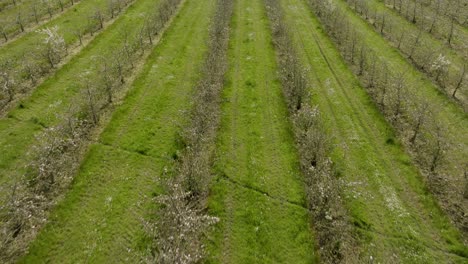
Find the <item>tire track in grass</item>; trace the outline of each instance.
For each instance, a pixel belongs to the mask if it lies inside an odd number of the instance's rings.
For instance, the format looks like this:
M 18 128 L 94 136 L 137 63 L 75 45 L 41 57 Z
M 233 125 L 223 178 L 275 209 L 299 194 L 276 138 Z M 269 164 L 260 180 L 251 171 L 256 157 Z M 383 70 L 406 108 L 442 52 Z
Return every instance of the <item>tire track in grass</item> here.
M 385 145 L 385 139 L 392 136 L 390 130 L 352 74 L 348 69 L 331 43 L 319 29 L 317 21 L 310 16 L 305 5 L 301 1 L 293 0 L 287 3 L 283 2 L 289 24 L 295 29 L 293 35 L 300 45 L 300 52 L 303 58 L 311 68 L 310 75 L 315 90 L 313 99 L 330 119 L 330 125 L 337 130 L 335 134 L 337 144 L 348 144 L 349 153 L 344 156 L 341 150 L 335 150 L 335 159 L 348 185 L 346 189 L 349 208 L 359 231 L 371 240 L 365 242 L 364 254 L 368 257 L 373 256 L 374 260 L 379 261 L 418 261 L 435 262 L 449 258 L 454 261 L 462 261 L 462 258 L 452 254 L 451 242 L 461 246 L 459 235 L 435 204 L 433 198 L 425 193 L 424 187 L 416 170 L 408 162 L 409 158 L 405 155 L 400 146 Z M 360 182 L 362 186 L 349 186 L 353 183 Z M 354 96 L 349 95 L 353 92 Z
M 222 253 L 222 263 L 228 263 L 232 256 L 232 247 L 229 239 L 232 235 L 232 227 L 234 223 L 234 218 L 233 197 L 232 192 L 226 192 L 226 216 L 223 220 L 226 224 L 222 245 L 224 250 Z M 234 5 L 234 11 L 231 20 L 231 27 L 235 28 L 231 34 L 228 56 L 232 51 L 238 59 L 242 56 L 239 48 L 241 44 L 241 39 L 232 37 L 241 35 L 241 27 L 238 25 L 240 20 L 235 18 L 239 17 L 243 17 L 243 11 L 242 6 L 237 2 L 240 0 L 235 0 Z M 229 65 L 230 69 L 233 69 L 235 78 L 240 80 L 240 64 L 234 64 L 230 61 Z M 239 94 L 238 90 L 235 90 L 231 99 L 233 104 L 237 105 L 239 101 Z M 231 127 L 237 127 L 237 119 L 231 118 Z M 230 137 L 230 142 L 231 146 L 235 146 L 234 137 Z M 233 116 L 238 116 L 237 108 L 233 108 Z M 225 86 L 222 94 L 226 94 L 227 89 Z M 233 156 L 234 160 L 238 160 L 234 152 Z M 221 116 L 220 127 L 222 126 L 223 119 Z M 227 79 L 228 73 L 225 73 Z M 227 101 L 227 98 L 223 99 Z
M 198 66 L 202 65 L 208 39 L 209 23 L 215 8 L 215 0 L 203 1 L 187 0 L 158 46 L 150 56 L 141 74 L 133 84 L 134 88 L 125 101 L 115 112 L 112 119 L 99 140 L 107 145 L 97 143 L 92 146 L 68 194 L 51 215 L 51 220 L 32 245 L 30 253 L 22 262 L 27 263 L 45 262 L 60 263 L 90 262 L 95 263 L 135 263 L 140 261 L 139 254 L 147 245 L 143 234 L 141 218 L 153 204 L 149 198 L 161 190 L 153 176 L 161 175 L 165 167 L 171 165 L 172 155 L 177 148 L 176 135 L 180 124 L 185 122 L 185 110 L 190 108 L 191 90 L 198 78 Z M 139 149 L 131 146 L 148 146 L 147 155 L 141 155 Z M 132 117 L 131 124 L 127 124 L 128 116 Z M 188 71 L 181 71 L 181 66 Z
M 144 23 L 144 12 L 155 5 L 154 1 L 146 0 L 138 0 L 110 26 L 90 43 L 76 56 L 37 88 L 30 97 L 24 100 L 18 108 L 11 110 L 6 119 L 0 119 L 0 162 L 0 184 L 15 182 L 23 172 L 29 158 L 27 154 L 29 149 L 34 143 L 34 137 L 45 127 L 53 126 L 59 121 L 58 115 L 65 113 L 68 109 L 72 100 L 80 93 L 80 74 L 88 70 L 93 70 L 98 56 L 107 54 L 122 41 L 121 31 L 130 27 L 138 27 Z
M 226 87 L 224 93 L 223 114 L 218 142 L 218 153 L 215 168 L 219 176 L 212 188 L 210 202 L 211 214 L 219 216 L 221 220 L 214 233 L 214 242 L 208 246 L 211 254 L 208 262 L 217 263 L 313 263 L 315 259 L 312 238 L 307 210 L 303 208 L 304 198 L 301 176 L 298 168 L 296 152 L 287 117 L 287 112 L 279 82 L 276 76 L 276 63 L 263 1 L 238 0 L 236 4 L 231 42 L 229 54 L 230 68 Z

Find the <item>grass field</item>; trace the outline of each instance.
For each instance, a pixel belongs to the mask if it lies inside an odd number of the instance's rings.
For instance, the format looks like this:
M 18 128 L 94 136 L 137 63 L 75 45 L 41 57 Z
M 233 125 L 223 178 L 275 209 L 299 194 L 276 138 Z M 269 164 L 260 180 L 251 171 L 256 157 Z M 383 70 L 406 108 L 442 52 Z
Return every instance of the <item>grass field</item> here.
M 104 32 L 87 45 L 81 52 L 38 87 L 31 96 L 21 101 L 17 107 L 8 113 L 8 117 L 0 120 L 0 143 L 3 154 L 0 158 L 0 183 L 7 181 L 11 182 L 18 178 L 27 162 L 27 156 L 28 148 L 33 144 L 35 135 L 44 128 L 55 124 L 60 114 L 64 114 L 73 98 L 79 94 L 80 75 L 88 70 L 92 70 L 93 66 L 100 56 L 108 55 L 123 39 L 121 32 L 132 27 L 139 27 L 145 19 L 140 15 L 156 4 L 152 1 L 139 0 L 132 6 Z
M 158 189 L 157 178 L 162 174 L 164 167 L 170 165 L 173 153 L 176 149 L 176 133 L 179 126 L 185 122 L 183 111 L 189 109 L 191 90 L 198 77 L 198 69 L 205 53 L 208 34 L 207 30 L 215 1 L 205 1 L 201 4 L 195 1 L 187 1 L 162 41 L 149 57 L 142 72 L 133 84 L 130 93 L 123 104 L 117 108 L 110 122 L 99 139 L 91 148 L 68 194 L 51 216 L 51 221 L 32 246 L 29 255 L 21 262 L 33 264 L 37 258 L 49 262 L 72 263 L 82 260 L 89 262 L 134 262 L 138 260 L 143 238 L 141 225 L 141 218 L 145 217 L 145 211 L 150 205 L 148 200 Z M 85 217 L 76 218 L 77 212 Z
M 17 1 L 17 5 L 11 5 L 4 9 L 0 10 L 0 17 L 2 33 L 2 38 L 1 42 L 2 44 L 6 43 L 3 33 L 7 34 L 10 41 L 19 35 L 27 33 L 29 31 L 33 30 L 42 24 L 46 23 L 47 21 L 63 14 L 71 7 L 73 8 L 81 1 L 75 1 L 74 5 L 71 5 L 70 1 L 62 1 L 63 5 L 63 11 L 58 2 L 54 1 L 54 3 L 48 1 L 40 2 L 33 0 L 25 0 L 23 1 Z M 20 21 L 23 26 L 24 32 L 21 29 L 19 25 Z M 86 2 L 92 2 L 84 0 Z
M 78 42 L 78 38 L 74 33 L 74 31 L 86 24 L 88 17 L 96 8 L 103 9 L 106 7 L 107 1 L 101 0 L 93 1 L 83 0 L 64 12 L 61 16 L 58 16 L 37 28 L 37 29 L 50 28 L 57 26 L 59 29 L 59 34 L 62 34 L 68 46 Z M 34 49 L 37 44 L 43 41 L 44 36 L 34 31 L 26 33 L 20 37 L 17 38 L 0 47 L 0 60 L 9 59 L 19 59 L 25 53 L 31 49 Z
M 311 232 L 307 210 L 303 208 L 305 203 L 298 163 L 285 107 L 279 82 L 275 74 L 277 69 L 265 9 L 261 0 L 250 1 L 241 0 L 236 3 L 229 54 L 230 68 L 224 93 L 223 114 L 218 145 L 218 155 L 215 170 L 218 177 L 212 188 L 210 206 L 212 213 L 223 219 L 216 231 L 216 242 L 211 251 L 213 256 L 210 262 L 217 263 L 314 263 L 314 244 Z
M 466 131 L 468 118 L 462 109 L 452 102 L 442 93 L 422 73 L 418 71 L 394 48 L 382 37 L 376 32 L 362 19 L 355 14 L 344 1 L 339 0 L 335 1 L 337 7 L 341 9 L 353 27 L 364 36 L 362 41 L 366 42 L 372 51 L 379 55 L 378 59 L 386 62 L 389 71 L 396 73 L 404 73 L 404 77 L 410 85 L 409 87 L 416 97 L 409 97 L 408 100 L 424 100 L 430 105 L 433 113 L 430 118 L 439 124 L 445 132 L 445 139 L 450 149 L 446 153 L 442 174 L 444 179 L 443 191 L 437 194 L 439 203 L 451 206 L 457 212 L 465 212 L 467 203 L 464 200 L 463 195 L 465 184 L 464 168 L 468 155 L 468 151 L 467 144 L 468 140 Z
M 89 43 L 103 31 L 101 30 L 91 33 L 87 27 L 89 27 L 89 20 L 96 10 L 106 10 L 109 1 L 100 0 L 96 1 L 86 1 L 75 3 L 69 10 L 65 10 L 62 16 L 55 17 L 46 23 L 38 27 L 35 31 L 27 32 L 4 45 L 0 47 L 0 62 L 9 65 L 5 73 L 9 74 L 15 83 L 13 101 L 1 106 L 0 107 L 0 116 L 2 116 L 12 108 L 17 105 L 18 101 L 30 95 L 33 90 L 49 77 L 55 74 L 55 72 L 75 56 Z M 61 63 L 53 68 L 44 71 L 44 54 L 41 50 L 43 50 L 45 45 L 45 35 L 36 31 L 52 29 L 57 27 L 57 34 L 62 37 L 67 48 L 67 52 L 61 59 Z M 104 27 L 107 27 L 113 23 L 121 13 L 117 13 L 112 17 L 106 14 L 103 15 Z M 33 73 L 34 82 L 29 77 L 24 65 L 28 65 Z M 128 0 L 127 4 L 131 5 L 133 1 Z M 122 12 L 126 10 L 124 6 Z M 80 32 L 80 37 L 76 32 Z M 3 92 L 0 97 L 4 96 Z
M 421 31 L 419 27 L 407 20 L 404 16 L 399 14 L 395 11 L 388 8 L 385 4 L 378 0 L 366 1 L 366 3 L 371 12 L 381 14 L 385 13 L 388 26 L 384 31 L 384 36 L 407 57 L 411 52 L 415 39 L 419 34 L 419 40 L 418 49 L 414 52 L 416 58 L 418 53 L 435 55 L 435 58 L 427 62 L 428 66 L 423 64 L 423 60 L 419 54 L 419 59 L 414 60 L 418 63 L 414 63 L 420 67 L 424 66 L 425 70 L 420 71 L 430 78 L 431 66 L 434 60 L 439 54 L 444 56 L 451 63 L 448 67 L 452 81 L 446 83 L 457 83 L 462 72 L 465 62 L 468 57 L 468 50 L 462 45 L 466 45 L 468 38 L 468 33 L 461 29 L 456 30 L 457 34 L 450 46 L 446 41 L 437 38 L 432 34 L 423 30 Z M 458 99 L 466 111 L 467 104 L 466 80 L 462 83 Z M 448 85 L 444 87 L 438 84 L 441 91 L 445 90 L 449 98 L 452 94 L 454 85 Z M 375 23 L 375 17 L 373 16 L 367 18 L 368 23 Z M 348 3 L 349 7 L 353 7 L 352 3 Z M 401 45 L 397 44 L 401 40 Z M 374 30 L 379 31 L 378 27 Z M 427 52 L 432 51 L 434 54 Z M 401 38 L 402 34 L 405 37 Z
M 38 24 L 38 28 L 58 27 L 72 52 L 29 91 L 17 96 L 0 117 L 0 263 L 159 263 L 162 258 L 174 263 L 468 263 L 467 221 L 453 216 L 468 214 L 468 181 L 466 169 L 468 157 L 468 118 L 463 108 L 439 89 L 436 85 L 344 0 L 317 1 L 327 8 L 314 10 L 312 0 L 136 0 L 92 36 L 87 34 L 81 47 L 75 31 L 84 27 L 97 9 L 107 12 L 108 0 L 82 0 L 51 19 Z M 378 61 L 386 62 L 390 74 L 404 73 L 405 80 L 414 95 L 404 102 L 425 101 L 433 114 L 427 118 L 441 125 L 447 146 L 439 173 L 444 183 L 439 193 L 431 187 L 432 174 L 427 174 L 407 139 L 412 130 L 401 132 L 407 124 L 392 122 L 374 97 L 356 63 L 350 62 L 343 47 L 320 12 L 331 7 L 356 32 Z M 108 67 L 119 84 L 110 102 L 99 104 L 99 120 L 88 126 L 92 92 L 104 101 L 107 90 L 86 90 L 86 81 L 97 82 L 96 87 L 105 87 L 102 67 L 103 62 L 116 63 L 115 56 L 124 56 L 123 43 L 135 46 L 133 57 L 123 58 L 124 77 L 115 66 Z M 35 49 L 43 36 L 29 30 L 0 47 L 0 60 L 12 59 L 20 68 L 24 53 Z M 51 168 L 63 168 L 66 180 L 54 178 L 49 191 L 35 187 L 47 181 L 48 157 L 37 157 L 35 150 L 44 145 L 75 162 L 69 172 L 62 164 Z M 441 52 L 445 52 L 458 68 L 467 63 L 465 53 L 424 32 L 425 41 Z M 372 9 L 386 10 L 396 24 L 414 33 L 417 27 L 378 0 L 365 0 Z M 0 20 L 34 2 L 27 0 L 2 8 L 6 1 L 0 0 Z M 53 134 L 51 142 L 38 142 L 38 136 L 52 129 L 61 129 L 59 124 L 73 132 Z M 321 120 L 299 116 L 309 105 L 319 110 Z M 326 202 L 328 183 L 321 184 L 322 176 L 325 183 L 331 177 L 336 196 Z M 295 95 L 305 82 L 306 92 L 298 96 L 308 102 L 295 105 Z M 329 238 L 339 230 L 354 244 Z M 7 89 L 8 79 L 0 68 L 0 89 Z M 74 131 L 78 131 L 77 148 L 60 142 L 74 139 Z M 325 160 L 332 163 L 330 171 L 318 172 Z M 171 231 L 161 230 L 168 218 Z M 188 185 L 198 180 L 193 186 L 201 185 L 198 193 Z M 200 252 L 193 256 L 179 255 L 181 252 Z M 322 135 L 302 135 L 303 131 L 318 133 Z M 313 136 L 331 142 L 314 142 Z M 41 217 L 38 227 L 30 223 Z M 412 107 L 403 115 L 412 116 Z M 12 248 L 18 243 L 23 249 Z M 75 113 L 71 109 L 79 104 Z
M 364 90 L 348 68 L 331 42 L 322 31 L 318 22 L 308 11 L 304 1 L 297 0 L 289 1 L 282 0 L 289 26 L 295 29 L 293 34 L 303 61 L 309 68 L 309 76 L 312 86 L 312 101 L 319 106 L 328 121 L 329 130 L 333 132 L 336 146 L 334 159 L 345 182 L 346 200 L 357 232 L 361 234 L 363 241 L 363 253 L 368 259 L 371 255 L 377 262 L 396 258 L 409 262 L 438 263 L 448 257 L 458 262 L 464 260 L 452 253 L 464 248 L 460 236 L 440 210 L 431 196 L 426 193 L 421 177 L 399 144 L 387 144 L 388 140 L 395 137 L 391 129 L 382 118 Z M 426 218 L 427 214 L 432 214 L 432 218 Z

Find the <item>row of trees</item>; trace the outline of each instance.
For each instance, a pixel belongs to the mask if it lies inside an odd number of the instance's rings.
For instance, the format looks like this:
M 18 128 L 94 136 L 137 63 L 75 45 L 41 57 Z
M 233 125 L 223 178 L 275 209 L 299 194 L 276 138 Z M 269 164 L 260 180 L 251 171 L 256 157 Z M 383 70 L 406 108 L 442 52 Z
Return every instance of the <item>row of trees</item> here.
M 66 190 L 75 174 L 82 158 L 82 154 L 89 140 L 89 134 L 99 123 L 101 115 L 112 105 L 117 95 L 122 89 L 126 81 L 125 77 L 134 71 L 136 62 L 140 60 L 149 48 L 153 47 L 153 38 L 162 32 L 174 13 L 180 0 L 166 0 L 153 9 L 148 10 L 147 18 L 142 27 L 133 34 L 126 32 L 122 33 L 121 43 L 109 55 L 96 58 L 95 68 L 78 75 L 76 81 L 79 86 L 80 93 L 73 99 L 67 112 L 57 117 L 58 121 L 56 125 L 47 128 L 37 136 L 37 142 L 28 155 L 30 162 L 27 166 L 25 175 L 12 186 L 8 184 L 1 186 L 5 199 L 0 204 L 0 262 L 12 262 L 26 250 L 28 244 L 35 236 L 37 231 L 46 223 L 48 212 L 57 201 L 58 197 Z
M 17 6 L 18 10 L 13 16 L 0 16 L 0 34 L 4 42 L 6 42 L 13 37 L 25 31 L 30 24 L 39 24 L 45 17 L 52 18 L 53 15 L 64 11 L 66 7 L 72 6 L 80 0 L 42 0 L 40 1 L 27 1 L 27 2 Z
M 21 2 L 21 0 L 1 0 L 0 3 L 0 12 L 12 6 L 16 6 L 17 4 Z
M 468 16 L 466 2 L 459 0 L 428 0 L 385 0 L 384 2 L 393 9 L 408 20 L 441 39 L 445 39 L 450 44 L 452 44 L 452 40 L 459 34 L 464 35 L 462 26 L 466 26 Z
M 0 91 L 0 111 L 12 103 L 17 95 L 27 93 L 37 85 L 41 79 L 49 74 L 67 57 L 69 46 L 59 32 L 59 27 L 54 27 L 37 30 L 37 32 L 43 36 L 33 49 L 27 51 L 19 57 L 6 58 L 0 62 Z M 120 5 L 111 7 L 114 11 L 104 12 L 99 9 L 95 9 L 88 17 L 87 22 L 74 32 L 81 46 L 85 34 L 92 35 L 103 28 L 105 22 L 115 17 L 116 11 L 121 11 L 127 5 L 135 0 L 118 0 Z
M 205 254 L 203 243 L 203 236 L 209 227 L 217 223 L 220 219 L 205 214 L 205 201 L 208 195 L 208 187 L 211 181 L 215 142 L 220 120 L 220 112 L 221 94 L 227 68 L 227 51 L 233 5 L 233 0 L 219 0 L 215 12 L 210 31 L 209 51 L 201 71 L 202 79 L 196 86 L 193 101 L 193 107 L 190 114 L 191 124 L 182 129 L 179 136 L 182 149 L 176 159 L 176 165 L 172 177 L 159 177 L 164 180 L 165 194 L 157 197 L 156 201 L 160 205 L 155 218 L 145 222 L 145 228 L 154 242 L 150 251 L 150 263 L 199 263 L 203 258 Z
M 463 106 L 467 108 L 466 95 L 466 91 L 468 91 L 468 81 L 467 66 L 464 62 L 464 57 L 468 55 L 462 51 L 466 50 L 465 41 L 461 42 L 463 47 L 460 47 L 462 56 L 453 55 L 457 60 L 450 61 L 449 57 L 452 51 L 442 45 L 434 45 L 435 42 L 428 33 L 424 32 L 422 28 L 407 26 L 401 24 L 397 17 L 389 11 L 385 10 L 379 11 L 370 7 L 368 3 L 364 0 L 347 0 L 348 3 L 381 34 L 393 43 L 416 67 L 434 80 L 442 89 L 446 93 L 453 98 L 457 98 L 457 93 L 464 92 L 463 96 L 458 97 L 462 102 Z M 458 37 L 454 34 L 450 39 Z M 444 24 L 440 21 L 438 25 Z M 352 32 L 354 30 L 348 29 Z
M 310 89 L 304 70 L 303 64 L 299 61 L 292 42 L 290 32 L 283 20 L 283 11 L 278 0 L 265 0 L 272 30 L 274 44 L 277 51 L 281 80 L 292 123 L 301 165 L 301 170 L 305 178 L 307 206 L 312 215 L 313 219 L 315 234 L 321 259 L 327 263 L 350 263 L 357 258 L 356 241 L 352 234 L 349 218 L 344 204 L 341 184 L 338 178 L 330 155 L 333 143 L 323 123 L 320 112 L 317 108 L 309 104 L 310 96 L 308 89 Z
M 456 146 L 449 141 L 449 135 L 447 131 L 447 124 L 439 121 L 437 114 L 442 106 L 426 99 L 425 95 L 413 89 L 414 85 L 408 79 L 404 69 L 394 70 L 389 66 L 384 58 L 380 58 L 372 46 L 366 42 L 364 36 L 350 27 L 350 18 L 338 7 L 331 2 L 323 2 L 319 0 L 309 0 L 310 5 L 320 18 L 326 30 L 340 49 L 343 57 L 349 63 L 375 103 L 388 122 L 391 123 L 426 177 L 428 186 L 432 193 L 436 194 L 440 201 L 455 223 L 463 230 L 467 225 L 465 202 L 463 196 L 463 187 L 446 180 L 444 175 L 449 173 L 444 165 Z M 460 177 L 463 177 L 463 164 L 454 169 L 459 169 Z M 457 197 L 452 199 L 447 197 Z

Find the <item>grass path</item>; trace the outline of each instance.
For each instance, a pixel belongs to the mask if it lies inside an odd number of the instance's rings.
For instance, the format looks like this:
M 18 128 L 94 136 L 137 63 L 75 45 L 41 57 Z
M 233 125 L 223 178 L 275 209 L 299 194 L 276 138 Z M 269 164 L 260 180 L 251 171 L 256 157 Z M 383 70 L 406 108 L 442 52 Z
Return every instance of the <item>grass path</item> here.
M 110 122 L 97 143 L 92 146 L 69 192 L 50 217 L 50 222 L 40 234 L 31 247 L 30 254 L 23 259 L 22 263 L 73 263 L 80 262 L 105 263 L 130 263 L 137 262 L 139 249 L 146 246 L 143 238 L 141 217 L 143 217 L 149 205 L 148 197 L 159 191 L 158 184 L 155 180 L 171 162 L 173 153 L 177 150 L 176 135 L 180 125 L 186 121 L 185 110 L 189 110 L 192 87 L 199 77 L 197 73 L 207 49 L 209 24 L 215 8 L 215 0 L 201 1 L 188 0 L 158 46 L 149 57 L 141 74 L 133 84 L 133 88 L 123 104 L 115 112 Z
M 462 263 L 464 259 L 454 254 L 467 249 L 460 241 L 460 235 L 452 226 L 449 221 L 438 208 L 433 198 L 427 194 L 420 177 L 400 145 L 388 144 L 387 140 L 394 137 L 391 129 L 383 119 L 364 90 L 348 68 L 333 44 L 322 31 L 319 22 L 312 16 L 303 0 L 282 0 L 283 6 L 286 13 L 286 20 L 290 27 L 301 58 L 310 68 L 308 72 L 312 87 L 312 103 L 317 104 L 328 121 L 329 131 L 333 131 L 336 147 L 333 158 L 345 184 L 346 201 L 354 224 L 363 241 L 363 250 L 361 257 L 366 261 L 372 256 L 376 262 L 397 262 L 398 259 L 405 263 L 439 263 L 448 259 Z
M 45 127 L 54 125 L 58 120 L 58 115 L 65 113 L 69 107 L 71 102 L 80 92 L 80 74 L 86 71 L 93 71 L 99 57 L 108 54 L 124 40 L 121 33 L 124 29 L 139 28 L 144 22 L 145 11 L 155 6 L 156 2 L 149 0 L 138 0 L 110 26 L 90 43 L 76 56 L 37 88 L 30 97 L 26 99 L 16 108 L 10 111 L 7 118 L 0 119 L 0 151 L 4 154 L 0 156 L 0 184 L 17 179 L 24 171 L 24 167 L 28 160 L 27 153 L 34 142 L 34 137 Z
M 227 76 L 227 84 L 223 93 L 222 118 L 218 142 L 216 170 L 219 177 L 213 185 L 210 200 L 211 213 L 220 217 L 221 221 L 215 232 L 215 241 L 209 248 L 211 255 L 209 262 L 218 263 L 314 263 L 315 257 L 312 235 L 307 210 L 303 208 L 305 202 L 301 177 L 298 167 L 297 155 L 287 117 L 287 111 L 276 72 L 275 56 L 270 37 L 268 22 L 262 0 L 238 0 L 235 8 L 232 35 L 229 50 L 230 71 Z

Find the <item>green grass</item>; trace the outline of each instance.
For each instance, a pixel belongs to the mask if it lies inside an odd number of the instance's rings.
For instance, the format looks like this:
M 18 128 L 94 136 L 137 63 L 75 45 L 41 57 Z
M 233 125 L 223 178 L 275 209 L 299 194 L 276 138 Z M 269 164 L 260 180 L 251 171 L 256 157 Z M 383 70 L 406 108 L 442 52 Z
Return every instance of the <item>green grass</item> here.
M 78 38 L 73 34 L 74 30 L 78 29 L 87 23 L 89 15 L 97 8 L 104 9 L 107 4 L 107 0 L 81 0 L 81 1 L 65 11 L 61 15 L 56 17 L 44 24 L 38 27 L 38 29 L 49 28 L 56 26 L 60 29 L 58 31 L 63 37 L 68 45 L 78 42 Z M 34 31 L 30 31 L 19 37 L 13 40 L 12 40 L 0 47 L 0 60 L 8 59 L 19 59 L 24 54 L 35 48 L 37 44 L 42 43 L 44 36 Z
M 468 56 L 466 52 L 466 41 L 468 41 L 468 27 L 462 25 L 456 22 L 456 19 L 454 25 L 454 30 L 455 34 L 452 38 L 451 42 L 453 47 L 459 51 L 461 56 Z M 421 17 L 421 12 L 426 18 L 417 20 L 418 26 L 423 28 L 427 31 L 430 27 L 430 23 L 428 23 L 423 26 L 421 25 L 425 22 L 429 22 L 436 14 L 436 2 L 419 2 L 412 0 L 410 4 L 419 4 L 417 12 L 417 16 Z M 431 34 L 435 37 L 446 43 L 449 34 L 450 26 L 451 14 L 439 14 L 436 24 L 435 28 Z M 395 12 L 393 13 L 398 14 L 397 8 L 393 9 L 392 6 L 393 2 L 382 0 L 376 0 L 382 3 L 382 8 L 386 1 L 387 2 L 387 6 L 390 12 Z M 464 8 L 458 9 L 457 11 L 458 15 L 465 15 L 468 10 L 465 2 Z M 406 19 L 404 12 L 408 7 L 402 10 L 401 18 Z M 445 6 L 450 5 L 450 1 L 444 3 Z M 443 12 L 442 10 L 438 10 L 439 12 Z M 441 24 L 445 25 L 442 28 Z M 394 3 L 398 6 L 397 2 Z
M 49 14 L 45 8 L 43 3 L 37 0 L 27 0 L 18 2 L 16 6 L 12 5 L 0 12 L 0 21 L 5 27 L 4 29 L 8 36 L 10 42 L 14 42 L 13 38 L 18 37 L 19 34 L 27 34 L 31 32 L 31 30 L 38 26 L 42 28 L 44 24 L 50 24 L 64 16 L 72 14 L 74 8 L 83 9 L 79 7 L 81 2 L 86 2 L 86 5 L 92 4 L 103 9 L 107 6 L 107 1 L 101 1 L 101 3 L 96 3 L 97 1 L 86 0 L 80 1 L 71 6 L 69 1 L 64 1 L 64 11 L 62 12 L 59 4 L 54 4 L 58 1 L 51 1 L 52 11 L 52 18 L 50 18 Z M 21 14 L 25 31 L 21 33 L 19 25 L 15 24 L 18 14 Z M 38 12 L 38 23 L 36 24 L 32 9 L 36 5 Z M 87 17 L 89 13 L 81 16 L 81 24 L 86 23 Z M 0 43 L 4 44 L 5 41 L 2 34 Z
M 331 41 L 322 30 L 319 23 L 311 13 L 303 0 L 282 0 L 283 6 L 286 13 L 286 20 L 292 30 L 292 35 L 302 60 L 310 68 L 307 73 L 311 83 L 312 103 L 318 105 L 327 121 L 328 131 L 331 131 L 336 145 L 333 155 L 333 159 L 342 178 L 345 182 L 345 201 L 357 233 L 360 234 L 362 245 L 361 258 L 366 261 L 372 256 L 376 262 L 397 262 L 395 257 L 404 263 L 440 263 L 448 260 L 461 263 L 467 260 L 454 254 L 454 249 L 465 251 L 460 235 L 427 192 L 420 176 L 400 144 L 394 140 L 395 136 L 366 93 L 345 63 Z M 381 54 L 386 54 L 384 49 Z
M 210 21 L 215 9 L 215 0 L 203 1 L 188 0 L 164 36 L 161 42 L 149 57 L 141 73 L 133 84 L 132 89 L 125 101 L 115 112 L 110 122 L 101 136 L 98 143 L 93 145 L 80 169 L 66 197 L 52 213 L 49 224 L 45 227 L 31 247 L 30 254 L 23 259 L 22 263 L 73 263 L 80 262 L 103 263 L 131 263 L 138 262 L 141 247 L 145 247 L 141 218 L 145 217 L 151 204 L 148 198 L 160 191 L 158 180 L 164 168 L 172 165 L 172 155 L 177 148 L 176 137 L 180 125 L 188 121 L 185 112 L 189 109 L 192 90 L 199 77 L 199 70 L 206 53 Z
M 229 51 L 230 68 L 223 94 L 222 117 L 219 135 L 215 170 L 218 178 L 212 185 L 209 206 L 211 214 L 219 216 L 221 220 L 212 235 L 214 240 L 209 246 L 209 263 L 314 263 L 316 259 L 309 215 L 304 206 L 304 187 L 298 165 L 298 160 L 288 118 L 288 114 L 277 75 L 277 66 L 265 8 L 262 0 L 238 0 L 235 7 Z
M 100 56 L 105 56 L 111 53 L 113 49 L 120 47 L 123 37 L 121 33 L 124 29 L 138 28 L 143 25 L 145 12 L 153 8 L 157 2 L 149 0 L 139 0 L 131 6 L 109 27 L 84 48 L 80 53 L 37 88 L 31 96 L 21 102 L 18 107 L 10 111 L 8 118 L 0 119 L 0 151 L 4 154 L 0 156 L 0 183 L 17 179 L 24 171 L 24 167 L 28 161 L 27 153 L 34 142 L 34 136 L 42 130 L 42 126 L 52 126 L 58 122 L 58 115 L 65 113 L 73 99 L 80 95 L 80 87 L 81 79 L 80 74 L 86 71 L 94 71 Z
M 428 32 L 424 31 L 421 34 L 419 49 L 430 49 L 438 51 L 436 54 L 443 54 L 451 63 L 449 67 L 452 74 L 457 73 L 456 76 L 449 77 L 458 81 L 459 76 L 463 70 L 463 66 L 465 62 L 465 59 L 468 55 L 467 51 L 463 52 L 454 50 L 443 41 L 436 38 Z M 387 15 L 387 21 L 392 21 L 394 26 L 398 24 L 398 32 L 395 28 L 391 28 L 391 35 L 387 37 L 394 42 L 400 37 L 399 32 L 405 32 L 406 39 L 401 43 L 407 43 L 411 35 L 416 37 L 420 29 L 418 26 L 410 22 L 403 16 L 398 15 L 397 11 L 394 11 L 390 8 L 386 7 L 384 3 L 379 0 L 366 1 L 369 8 L 374 11 L 375 10 L 381 14 L 385 12 Z M 462 86 L 459 92 L 465 95 L 461 100 L 466 107 L 467 104 L 466 97 L 468 93 Z M 410 45 L 406 47 L 402 44 L 400 50 L 404 50 L 408 52 L 414 44 L 410 41 Z M 457 29 L 457 34 L 459 34 L 462 39 L 468 36 L 465 32 Z M 451 96 L 451 90 L 446 92 Z M 467 87 L 465 83 L 465 87 Z
M 404 72 L 407 82 L 411 84 L 410 88 L 414 93 L 424 97 L 432 107 L 433 114 L 431 118 L 438 121 L 447 131 L 447 138 L 448 142 L 451 146 L 451 151 L 447 153 L 447 157 L 444 166 L 447 172 L 444 176 L 447 178 L 449 183 L 463 182 L 463 173 L 459 167 L 468 160 L 468 116 L 456 105 L 448 100 L 445 94 L 441 93 L 422 73 L 417 70 L 394 48 L 382 37 L 377 33 L 362 19 L 358 16 L 341 0 L 334 0 L 338 8 L 342 9 L 351 22 L 351 26 L 365 38 L 361 39 L 371 48 L 374 53 L 379 55 L 379 59 L 386 62 L 391 72 L 395 73 Z M 461 184 L 450 186 L 455 188 L 462 188 Z M 414 98 L 408 98 L 410 101 Z

